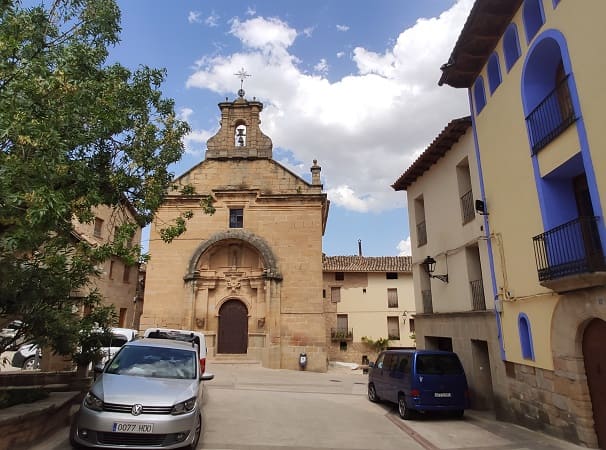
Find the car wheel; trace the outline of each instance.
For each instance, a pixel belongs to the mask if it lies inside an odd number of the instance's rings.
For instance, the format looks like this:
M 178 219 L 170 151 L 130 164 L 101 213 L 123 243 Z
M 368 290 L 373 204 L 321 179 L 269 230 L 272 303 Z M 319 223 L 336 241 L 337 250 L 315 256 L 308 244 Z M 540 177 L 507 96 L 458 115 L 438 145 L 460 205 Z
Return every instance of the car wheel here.
M 410 420 L 413 416 L 414 411 L 407 406 L 405 396 L 401 394 L 398 398 L 398 412 L 401 418 L 405 420 Z
M 195 434 L 193 442 L 188 446 L 184 448 L 186 449 L 191 450 L 196 450 L 199 442 L 202 430 L 202 421 L 201 416 L 202 415 L 198 414 L 198 418 L 195 430 Z
M 371 402 L 379 402 L 380 400 L 379 396 L 377 395 L 376 390 L 374 384 L 370 383 L 368 386 L 368 397 Z
M 39 364 L 40 363 L 36 364 L 36 358 L 33 356 L 24 360 L 22 367 L 23 370 L 34 370 L 39 368 Z

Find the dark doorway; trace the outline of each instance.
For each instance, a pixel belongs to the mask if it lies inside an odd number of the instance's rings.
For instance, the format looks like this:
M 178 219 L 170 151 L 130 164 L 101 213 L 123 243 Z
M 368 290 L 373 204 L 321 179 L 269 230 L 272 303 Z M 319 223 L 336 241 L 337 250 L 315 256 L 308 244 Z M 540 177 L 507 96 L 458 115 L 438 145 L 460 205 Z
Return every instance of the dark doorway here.
M 606 352 L 603 351 L 603 345 L 606 340 L 606 322 L 599 319 L 595 319 L 590 322 L 585 331 L 583 337 L 583 353 L 588 386 L 589 388 L 593 411 L 594 425 L 598 440 L 599 448 L 606 448 L 606 383 L 603 382 L 606 375 Z
M 472 407 L 476 409 L 485 410 L 493 409 L 494 405 L 492 379 L 488 345 L 486 341 L 472 339 L 471 344 L 473 367 L 472 378 L 474 387 L 474 391 L 472 397 Z
M 248 341 L 248 314 L 246 306 L 240 300 L 229 300 L 222 305 L 219 312 L 218 353 L 237 354 L 246 354 Z

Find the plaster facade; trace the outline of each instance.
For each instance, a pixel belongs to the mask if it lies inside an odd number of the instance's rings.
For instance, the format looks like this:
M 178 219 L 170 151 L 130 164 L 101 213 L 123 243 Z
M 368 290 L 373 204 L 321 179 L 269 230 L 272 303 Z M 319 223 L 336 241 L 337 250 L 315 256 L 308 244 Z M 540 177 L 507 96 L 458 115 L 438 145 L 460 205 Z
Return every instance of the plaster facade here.
M 604 2 L 593 0 L 581 3 L 550 0 L 502 1 L 498 6 L 501 17 L 493 29 L 507 30 L 495 36 L 494 44 L 484 48 L 474 62 L 461 60 L 464 47 L 473 45 L 483 22 L 496 10 L 496 4 L 475 5 L 450 59 L 454 63 L 444 67 L 442 80 L 454 87 L 468 87 L 484 190 L 482 199 L 488 206 L 485 229 L 490 244 L 494 295 L 497 300 L 502 336 L 503 360 L 507 370 L 508 398 L 501 417 L 589 447 L 606 447 L 606 403 L 604 399 L 601 351 L 597 345 L 606 331 L 606 263 L 606 229 L 604 225 L 602 201 L 606 192 L 606 156 L 603 151 L 605 135 L 600 131 L 602 103 L 606 94 L 601 87 L 602 53 L 606 46 L 599 31 L 606 9 Z M 478 88 L 481 79 L 486 87 L 496 74 L 489 67 L 489 60 L 496 57 L 501 63 L 498 73 L 503 80 L 492 90 Z M 511 30 L 516 30 L 518 55 L 513 64 L 505 64 L 511 47 Z M 510 6 L 513 12 L 509 17 L 502 12 Z
M 376 359 L 379 351 L 371 344 L 377 340 L 389 338 L 389 327 L 388 322 L 397 323 L 397 339 L 389 339 L 388 347 L 416 347 L 415 326 L 415 307 L 409 257 L 373 257 L 351 256 L 332 257 L 328 256 L 324 258 L 324 293 L 327 316 L 327 336 L 329 340 L 329 360 L 361 364 Z M 334 288 L 339 290 L 338 302 L 330 295 Z M 375 260 L 380 260 L 386 264 L 379 271 Z M 352 261 L 358 266 L 354 271 L 351 267 Z M 392 299 L 391 307 L 389 300 L 390 294 Z
M 394 185 L 395 190 L 406 190 L 412 249 L 414 294 L 416 310 L 416 338 L 418 348 L 437 349 L 454 351 L 459 355 L 468 378 L 471 406 L 476 409 L 500 409 L 507 396 L 504 367 L 500 363 L 500 351 L 496 330 L 495 305 L 490 286 L 490 274 L 487 241 L 484 237 L 483 216 L 476 211 L 475 200 L 480 198 L 481 189 L 470 117 L 453 120 Z M 431 268 L 426 264 L 430 258 L 436 265 Z

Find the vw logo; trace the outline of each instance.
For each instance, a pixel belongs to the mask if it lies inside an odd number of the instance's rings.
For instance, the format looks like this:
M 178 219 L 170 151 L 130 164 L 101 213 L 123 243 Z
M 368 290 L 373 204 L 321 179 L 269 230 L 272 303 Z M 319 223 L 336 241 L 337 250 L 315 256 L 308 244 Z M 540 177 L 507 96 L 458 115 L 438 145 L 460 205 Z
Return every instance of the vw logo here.
M 140 404 L 136 404 L 132 406 L 131 413 L 132 415 L 137 416 L 141 414 L 143 409 L 143 406 Z

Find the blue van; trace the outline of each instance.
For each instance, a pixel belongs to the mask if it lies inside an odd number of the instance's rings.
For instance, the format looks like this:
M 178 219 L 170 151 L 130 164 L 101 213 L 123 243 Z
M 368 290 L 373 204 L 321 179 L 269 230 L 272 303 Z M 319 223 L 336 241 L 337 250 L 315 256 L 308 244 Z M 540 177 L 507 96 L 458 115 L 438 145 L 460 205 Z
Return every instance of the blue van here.
M 469 397 L 467 381 L 462 365 L 456 353 L 443 351 L 425 350 L 394 350 L 384 350 L 380 353 L 375 363 L 369 363 L 368 399 L 374 403 L 383 400 L 398 404 L 398 413 L 402 419 L 411 419 L 415 412 L 438 411 L 447 411 L 458 417 L 462 417 L 465 409 L 469 408 Z

